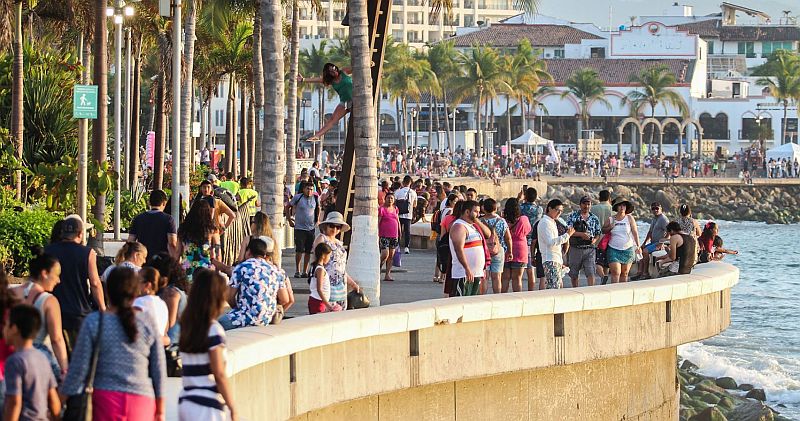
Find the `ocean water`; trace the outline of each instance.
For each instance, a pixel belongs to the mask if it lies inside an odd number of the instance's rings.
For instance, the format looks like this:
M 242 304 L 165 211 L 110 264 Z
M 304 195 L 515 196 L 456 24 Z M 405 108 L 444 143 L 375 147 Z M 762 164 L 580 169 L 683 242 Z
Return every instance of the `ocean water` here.
M 770 225 L 759 223 L 720 222 L 720 234 L 727 248 L 738 250 L 739 256 L 728 255 L 724 260 L 740 268 L 740 282 L 732 291 L 732 318 L 730 327 L 720 335 L 704 341 L 682 345 L 678 350 L 680 355 L 698 365 L 700 373 L 716 377 L 729 376 L 741 383 L 747 383 L 765 389 L 769 405 L 788 418 L 800 420 L 800 225 Z

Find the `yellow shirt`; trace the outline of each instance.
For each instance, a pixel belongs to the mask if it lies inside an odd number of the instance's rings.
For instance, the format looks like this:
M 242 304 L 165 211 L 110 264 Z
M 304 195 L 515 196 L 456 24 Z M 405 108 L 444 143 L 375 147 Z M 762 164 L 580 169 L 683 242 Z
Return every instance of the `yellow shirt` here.
M 256 190 L 247 188 L 243 188 L 238 191 L 239 201 L 239 206 L 250 200 L 248 207 L 251 211 L 251 214 L 255 214 L 258 210 L 257 205 L 257 200 L 259 196 L 258 192 Z
M 229 181 L 224 181 L 220 183 L 220 187 L 224 188 L 231 192 L 234 196 L 239 192 L 240 187 L 239 183 L 233 180 L 227 180 Z

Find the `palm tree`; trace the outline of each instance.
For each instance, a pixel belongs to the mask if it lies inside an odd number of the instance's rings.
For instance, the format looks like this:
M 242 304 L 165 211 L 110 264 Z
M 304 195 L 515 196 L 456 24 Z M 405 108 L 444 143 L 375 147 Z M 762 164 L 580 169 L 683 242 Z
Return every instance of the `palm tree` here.
M 451 139 L 451 132 L 446 128 L 450 127 L 448 110 L 447 89 L 444 88 L 448 85 L 450 76 L 457 73 L 456 61 L 457 55 L 453 41 L 444 41 L 435 44 L 429 49 L 427 57 L 432 71 L 439 79 L 444 110 L 446 139 L 450 150 L 454 150 L 453 139 Z M 433 96 L 434 107 L 435 111 L 437 132 L 439 129 L 438 96 Z M 437 135 L 437 144 L 438 142 L 438 133 Z
M 476 121 L 476 128 L 478 136 L 477 152 L 482 153 L 484 146 L 483 138 L 481 132 L 481 106 L 485 104 L 486 100 L 497 96 L 497 88 L 507 84 L 503 80 L 503 75 L 499 56 L 496 50 L 483 46 L 475 46 L 467 52 L 459 54 L 457 61 L 463 72 L 452 77 L 449 84 L 454 95 L 454 102 L 459 103 L 471 97 L 475 99 Z
M 352 49 L 353 107 L 352 120 L 355 144 L 354 177 L 355 196 L 354 194 L 351 244 L 372 244 L 378 240 L 377 222 L 377 169 L 375 164 L 377 157 L 377 137 L 371 66 L 372 51 L 370 43 L 370 29 L 368 23 L 368 0 L 349 0 L 350 22 L 350 38 Z M 380 271 L 378 260 L 377 249 L 366 247 L 364 251 L 358 251 L 359 258 L 350 258 L 348 264 L 348 273 L 361 282 L 362 287 L 372 303 L 380 306 Z M 382 37 L 379 42 L 384 42 Z
M 261 195 L 262 207 L 272 220 L 276 244 L 283 244 L 284 234 L 283 201 L 283 189 L 286 170 L 285 156 L 286 152 L 284 125 L 284 67 L 282 21 L 283 11 L 280 0 L 261 0 L 259 7 L 262 29 L 261 53 L 263 58 L 264 79 L 255 83 L 263 83 L 264 88 L 263 92 L 264 98 L 270 98 L 264 102 L 264 128 L 261 141 L 262 145 L 258 171 L 263 171 L 258 189 Z M 276 253 L 277 264 L 280 264 L 280 253 Z
M 543 82 L 552 82 L 553 78 L 547 71 L 545 62 L 532 55 L 532 49 L 528 40 L 523 40 L 514 55 L 505 55 L 503 63 L 503 73 L 508 89 L 504 90 L 507 101 L 506 111 L 508 130 L 507 134 L 509 142 L 512 138 L 511 125 L 510 100 L 514 97 L 521 111 L 521 119 L 525 121 L 525 104 L 532 104 L 536 102 L 536 97 Z
M 578 70 L 569 77 L 565 82 L 566 89 L 561 95 L 562 98 L 572 95 L 578 99 L 580 103 L 580 118 L 578 122 L 578 136 L 576 139 L 580 138 L 584 126 L 588 127 L 590 115 L 589 110 L 590 106 L 594 101 L 598 101 L 610 109 L 611 105 L 605 98 L 605 90 L 604 83 L 599 77 L 597 71 L 591 68 L 584 68 Z
M 641 71 L 638 75 L 631 75 L 630 82 L 639 85 L 643 91 L 635 90 L 630 92 L 622 101 L 623 104 L 627 102 L 631 103 L 631 115 L 635 116 L 643 106 L 649 105 L 651 112 L 650 117 L 655 119 L 655 110 L 658 104 L 663 104 L 666 113 L 668 105 L 678 109 L 681 114 L 684 118 L 688 115 L 688 106 L 680 94 L 670 89 L 676 82 L 676 76 L 665 66 L 661 65 L 647 68 Z M 658 154 L 660 158 L 663 146 L 663 133 L 659 136 Z M 651 130 L 650 145 L 650 150 L 652 150 L 655 129 Z
M 253 22 L 248 19 L 248 14 L 245 9 L 230 5 L 203 9 L 202 22 L 203 31 L 206 31 L 213 47 L 210 53 L 213 60 L 227 76 L 228 88 L 226 128 L 225 171 L 237 173 L 236 163 L 237 145 L 237 114 L 236 97 L 238 82 L 237 77 L 246 73 L 247 67 L 252 61 L 249 52 L 251 45 L 253 33 Z M 244 95 L 244 89 L 239 94 Z
M 98 98 L 100 102 L 97 113 L 97 119 L 93 122 L 92 145 L 92 162 L 98 167 L 107 160 L 108 109 L 104 102 L 108 94 L 107 83 L 108 71 L 107 36 L 106 0 L 94 0 L 94 19 L 95 23 L 94 34 L 94 45 L 93 49 L 94 55 L 94 74 L 93 81 L 98 87 Z M 95 235 L 89 239 L 89 244 L 102 255 L 103 247 L 103 237 L 105 225 L 105 194 L 98 194 L 92 207 L 95 229 Z
M 414 57 L 407 48 L 404 52 L 398 55 L 393 63 L 387 63 L 386 68 L 385 87 L 390 95 L 390 99 L 401 101 L 402 112 L 403 116 L 407 115 L 407 107 L 408 99 L 418 103 L 423 93 L 427 91 L 431 86 L 430 81 L 435 78 L 428 61 Z M 409 129 L 407 121 L 404 117 L 403 134 L 401 144 L 404 150 L 407 146 L 407 134 Z
M 768 87 L 771 95 L 783 104 L 783 111 L 782 134 L 779 144 L 783 144 L 786 138 L 787 124 L 787 114 L 790 101 L 800 99 L 800 60 L 796 54 L 783 50 L 779 50 L 774 53 L 774 63 L 771 68 L 773 71 L 771 75 L 766 77 L 762 77 L 757 80 L 757 84 Z
M 180 156 L 180 191 L 184 198 L 189 198 L 189 183 L 190 177 L 189 170 L 194 154 L 191 129 L 193 118 L 192 108 L 194 93 L 194 69 L 196 25 L 198 12 L 202 5 L 202 0 L 187 0 L 184 27 L 184 76 L 181 91 L 181 134 L 182 138 Z M 178 162 L 178 157 L 173 154 L 173 165 Z
M 3 0 L 1 5 L 4 10 L 5 17 L 14 14 L 10 22 L 13 26 L 13 33 L 11 37 L 11 48 L 14 54 L 12 68 L 12 96 L 10 134 L 16 157 L 21 163 L 23 158 L 24 116 L 23 109 L 24 69 L 23 37 L 22 33 L 23 19 L 23 0 Z M 22 200 L 22 171 L 17 170 L 15 174 L 15 188 L 17 200 Z M 7 33 L 2 36 L 5 42 L 9 37 Z

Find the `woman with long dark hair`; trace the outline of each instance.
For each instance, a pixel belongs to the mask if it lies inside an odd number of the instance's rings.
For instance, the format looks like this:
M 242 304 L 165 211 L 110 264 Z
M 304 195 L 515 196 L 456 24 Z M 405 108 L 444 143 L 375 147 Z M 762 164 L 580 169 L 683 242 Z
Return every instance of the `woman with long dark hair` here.
M 219 248 L 217 227 L 213 219 L 213 210 L 206 200 L 197 200 L 192 206 L 187 216 L 178 229 L 179 249 L 184 270 L 186 271 L 187 279 L 191 282 L 194 271 L 200 268 L 213 268 L 212 259 L 219 259 Z
M 504 209 L 503 216 L 507 223 L 511 238 L 511 248 L 512 252 L 510 258 L 506 261 L 503 273 L 502 292 L 508 292 L 510 285 L 514 292 L 518 292 L 522 290 L 522 278 L 523 272 L 527 266 L 529 258 L 528 234 L 530 233 L 532 228 L 528 217 L 522 214 L 518 198 L 511 198 L 507 199 Z
M 54 287 L 60 283 L 61 266 L 58 260 L 54 256 L 44 253 L 43 249 L 37 247 L 33 249 L 34 257 L 29 264 L 30 277 L 26 283 L 12 289 L 13 293 L 20 302 L 34 307 L 40 312 L 42 323 L 34 341 L 34 346 L 46 355 L 53 369 L 55 378 L 60 381 L 67 372 L 68 358 L 62 329 L 61 308 L 58 300 L 52 293 Z
M 131 268 L 116 268 L 110 274 L 107 283 L 109 306 L 107 311 L 90 313 L 85 319 L 81 328 L 62 390 L 63 395 L 72 396 L 82 394 L 94 347 L 99 348 L 92 400 L 93 421 L 114 421 L 122 419 L 130 421 L 148 421 L 164 418 L 165 357 L 161 339 L 161 333 L 157 332 L 150 316 L 135 311 L 131 305 L 139 292 L 140 280 Z
M 698 239 L 699 253 L 699 258 L 698 263 L 706 263 L 713 259 L 713 254 L 715 250 L 714 241 L 719 232 L 718 225 L 712 221 L 708 221 L 704 227 L 702 233 Z
M 326 63 L 323 68 L 321 77 L 315 78 L 305 78 L 301 75 L 298 75 L 298 81 L 309 83 L 320 83 L 333 89 L 337 92 L 340 102 L 335 109 L 332 115 L 318 131 L 307 138 L 302 140 L 318 140 L 327 132 L 337 125 L 339 121 L 351 110 L 352 106 L 353 83 L 349 69 L 341 69 L 333 63 Z
M 235 410 L 231 391 L 225 371 L 225 331 L 217 320 L 223 311 L 227 289 L 226 281 L 217 272 L 201 269 L 196 272 L 186 309 L 181 318 L 182 327 L 179 344 L 183 366 L 183 390 L 180 395 L 179 416 L 180 421 L 207 421 L 226 420 L 225 405 L 229 409 L 232 419 L 235 419 Z

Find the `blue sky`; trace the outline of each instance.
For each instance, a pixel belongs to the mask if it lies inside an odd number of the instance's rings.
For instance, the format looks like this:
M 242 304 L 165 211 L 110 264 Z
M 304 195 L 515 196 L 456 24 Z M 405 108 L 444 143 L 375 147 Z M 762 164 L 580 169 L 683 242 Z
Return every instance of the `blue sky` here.
M 540 13 L 579 22 L 591 22 L 603 27 L 608 26 L 609 18 L 609 6 L 613 6 L 613 14 L 612 21 L 614 26 L 629 22 L 629 16 L 650 15 L 659 15 L 669 6 L 673 4 L 675 0 L 540 0 Z M 772 16 L 773 22 L 777 23 L 782 14 L 782 10 L 791 10 L 793 15 L 800 15 L 800 2 L 784 0 L 727 0 L 728 2 L 760 10 L 765 12 Z M 723 0 L 685 0 L 678 3 L 694 6 L 694 15 L 703 15 L 720 12 L 719 6 Z

